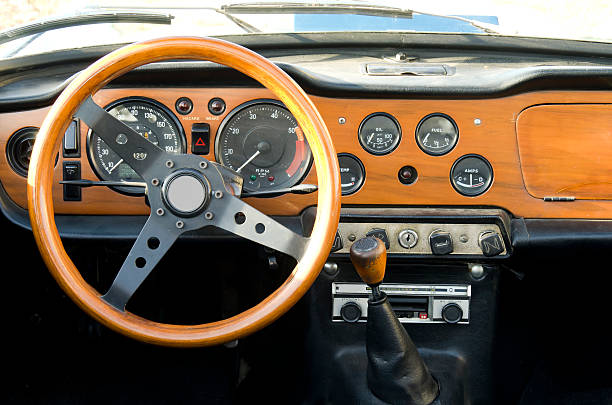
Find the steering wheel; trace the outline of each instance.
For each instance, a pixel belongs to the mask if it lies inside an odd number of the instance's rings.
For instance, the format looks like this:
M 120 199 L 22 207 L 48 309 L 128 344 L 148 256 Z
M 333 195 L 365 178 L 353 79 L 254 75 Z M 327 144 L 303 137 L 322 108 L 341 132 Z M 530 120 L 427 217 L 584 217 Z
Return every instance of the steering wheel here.
M 275 321 L 302 297 L 317 277 L 330 251 L 339 221 L 341 196 L 338 161 L 331 138 L 323 120 L 313 103 L 300 87 L 289 76 L 267 59 L 243 47 L 217 39 L 190 37 L 173 37 L 140 42 L 123 47 L 103 57 L 83 71 L 65 88 L 48 113 L 37 136 L 32 154 L 27 183 L 29 216 L 34 235 L 41 254 L 52 275 L 70 298 L 95 319 L 112 329 L 135 339 L 160 345 L 188 347 L 220 344 L 244 337 Z M 170 59 L 207 60 L 231 67 L 255 79 L 270 90 L 294 115 L 311 148 L 318 177 L 317 215 L 310 237 L 299 235 L 239 199 L 242 179 L 238 173 L 199 156 L 188 154 L 177 155 L 166 153 L 105 111 L 92 100 L 92 95 L 115 78 L 141 65 Z M 102 295 L 86 282 L 65 251 L 55 223 L 52 195 L 53 165 L 60 138 L 74 117 L 83 120 L 108 146 L 121 143 L 123 147 L 113 149 L 146 181 L 151 213 L 109 290 Z M 294 257 L 298 264 L 284 283 L 259 304 L 231 318 L 211 323 L 196 325 L 178 325 L 153 322 L 126 311 L 125 307 L 129 299 L 172 245 L 183 233 L 208 226 L 215 226 Z

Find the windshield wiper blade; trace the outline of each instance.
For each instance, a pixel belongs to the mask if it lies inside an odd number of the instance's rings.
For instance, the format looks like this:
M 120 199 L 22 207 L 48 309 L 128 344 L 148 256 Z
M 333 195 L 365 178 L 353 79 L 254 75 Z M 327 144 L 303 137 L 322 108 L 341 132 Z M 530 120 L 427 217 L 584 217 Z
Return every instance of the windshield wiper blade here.
M 256 3 L 240 3 L 224 5 L 219 8 L 229 14 L 265 14 L 269 13 L 276 14 L 349 14 L 404 18 L 412 18 L 413 11 L 409 9 L 404 9 L 393 7 L 361 4 L 335 3 L 307 3 L 261 2 Z
M 177 5 L 175 6 L 171 6 L 172 10 L 181 10 L 179 11 L 191 10 L 195 11 L 208 10 L 216 12 L 226 17 L 233 23 L 248 33 L 258 33 L 262 31 L 250 24 L 245 21 L 226 12 L 220 8 L 205 6 L 185 6 Z M 145 10 L 154 10 L 167 9 L 160 6 L 142 6 L 138 9 Z M 131 10 L 131 7 L 114 6 L 112 7 L 105 7 L 105 9 L 110 10 L 119 10 L 126 9 Z
M 260 2 L 256 3 L 240 3 L 223 5 L 219 8 L 228 14 L 264 14 L 268 13 L 277 14 L 349 14 L 411 19 L 416 14 L 426 15 L 440 18 L 451 19 L 467 23 L 489 34 L 501 34 L 498 30 L 498 26 L 472 19 L 451 15 L 432 13 L 412 9 L 373 5 L 345 3 L 305 3 Z
M 174 17 L 170 14 L 154 13 L 147 13 L 132 11 L 88 11 L 66 16 L 55 17 L 38 21 L 28 24 L 13 28 L 0 32 L 0 45 L 17 39 L 58 29 L 81 25 L 86 25 L 104 23 L 136 23 L 161 24 L 170 25 Z

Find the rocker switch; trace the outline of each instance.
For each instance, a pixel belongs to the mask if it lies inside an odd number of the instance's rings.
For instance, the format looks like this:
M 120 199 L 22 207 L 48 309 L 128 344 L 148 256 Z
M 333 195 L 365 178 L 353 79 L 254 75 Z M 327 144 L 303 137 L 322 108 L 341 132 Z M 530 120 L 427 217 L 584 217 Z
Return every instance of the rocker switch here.
M 81 167 L 79 161 L 64 161 L 63 164 L 63 180 L 81 180 Z M 63 187 L 63 197 L 64 201 L 81 201 L 81 187 L 76 185 L 64 184 Z

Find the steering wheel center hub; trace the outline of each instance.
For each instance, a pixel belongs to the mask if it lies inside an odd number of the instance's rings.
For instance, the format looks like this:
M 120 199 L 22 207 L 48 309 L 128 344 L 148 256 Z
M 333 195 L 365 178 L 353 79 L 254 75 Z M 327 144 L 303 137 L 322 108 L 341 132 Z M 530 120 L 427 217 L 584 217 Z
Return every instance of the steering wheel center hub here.
M 210 184 L 206 178 L 198 172 L 190 170 L 180 170 L 171 174 L 164 182 L 162 189 L 162 197 L 165 204 L 174 214 L 184 217 L 191 217 L 199 214 L 205 209 L 209 202 L 211 189 Z

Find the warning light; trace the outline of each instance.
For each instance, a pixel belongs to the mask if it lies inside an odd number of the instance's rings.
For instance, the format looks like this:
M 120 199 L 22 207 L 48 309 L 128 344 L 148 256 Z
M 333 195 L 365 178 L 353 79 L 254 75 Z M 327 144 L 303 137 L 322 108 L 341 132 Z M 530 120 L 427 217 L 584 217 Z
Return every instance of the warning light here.
M 427 319 L 428 317 L 427 313 L 422 313 L 424 312 L 420 313 L 419 314 L 419 318 L 422 319 Z
M 196 145 L 199 146 L 206 146 L 206 145 L 202 138 L 200 138 L 196 141 Z

